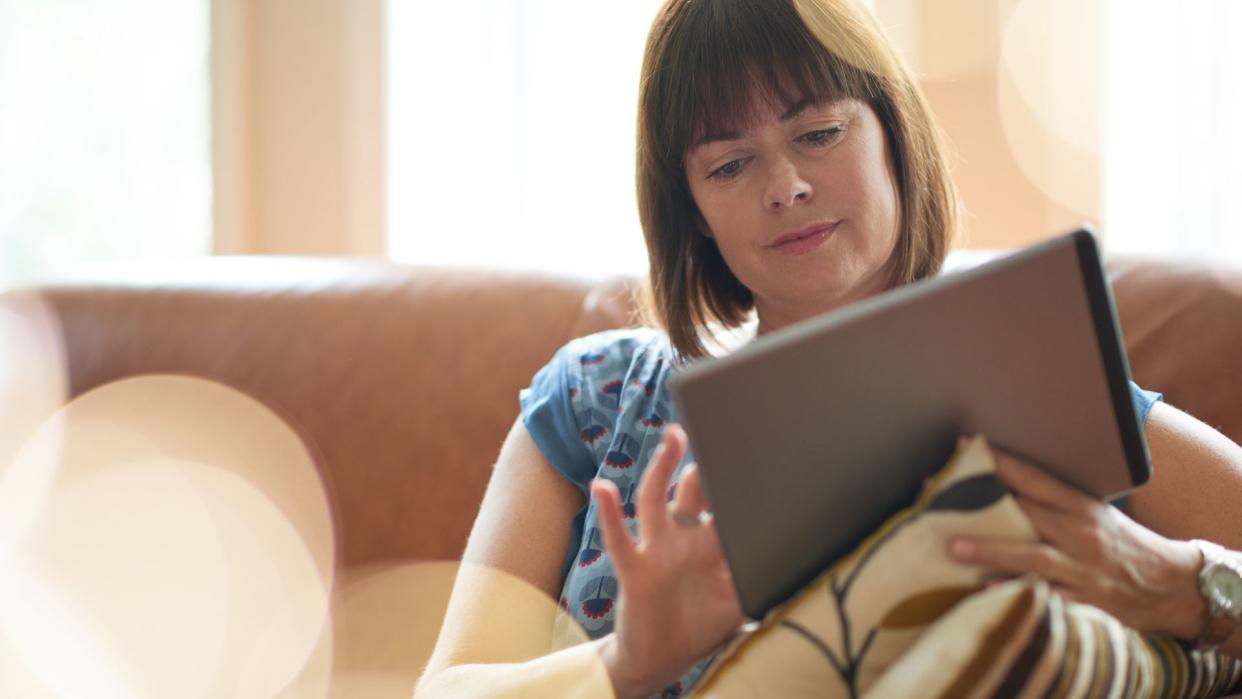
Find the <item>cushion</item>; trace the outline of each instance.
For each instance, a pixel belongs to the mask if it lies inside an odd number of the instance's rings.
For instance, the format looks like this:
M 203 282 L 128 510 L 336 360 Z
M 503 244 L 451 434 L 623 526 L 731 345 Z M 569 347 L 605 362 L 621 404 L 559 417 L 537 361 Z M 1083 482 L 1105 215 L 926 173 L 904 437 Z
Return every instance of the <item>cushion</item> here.
M 1041 580 L 1027 577 L 970 597 L 932 626 L 867 692 L 868 698 L 925 697 L 1082 697 L 1120 699 L 1135 697 L 1218 697 L 1242 687 L 1242 662 L 1223 654 L 1189 651 L 1169 637 L 1142 635 L 1095 607 L 1066 602 Z
M 1065 602 L 1041 580 L 1027 577 L 988 587 L 984 585 L 987 571 L 952 561 L 946 554 L 950 538 L 983 531 L 997 537 L 1032 541 L 1037 533 L 998 478 L 987 441 L 980 436 L 966 442 L 929 483 L 912 506 L 892 517 L 862 544 L 756 626 L 734 637 L 707 671 L 694 695 L 708 697 L 780 696 L 852 697 L 959 696 L 1136 696 L 1215 697 L 1242 683 L 1242 662 L 1217 653 L 1187 652 L 1169 638 L 1145 638 L 1094 607 Z

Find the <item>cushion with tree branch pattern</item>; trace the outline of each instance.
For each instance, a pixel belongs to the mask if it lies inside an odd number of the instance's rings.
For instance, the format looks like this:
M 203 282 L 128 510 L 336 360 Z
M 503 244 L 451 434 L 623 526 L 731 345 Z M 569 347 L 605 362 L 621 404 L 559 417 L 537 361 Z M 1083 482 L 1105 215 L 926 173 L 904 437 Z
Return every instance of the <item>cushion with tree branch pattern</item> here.
M 1066 603 L 1038 579 L 1026 578 L 985 589 L 984 570 L 950 560 L 946 543 L 955 535 L 985 532 L 992 536 L 1027 541 L 1037 538 L 1032 526 L 996 475 L 990 450 L 981 436 L 965 443 L 927 486 L 913 505 L 888 520 L 849 555 L 838 561 L 788 602 L 769 613 L 760 625 L 736 637 L 718 656 L 697 687 L 695 696 L 728 698 L 745 696 L 888 697 L 916 696 L 1215 697 L 1242 682 L 1242 663 L 1220 654 L 1188 652 L 1169 639 L 1143 637 L 1094 607 Z

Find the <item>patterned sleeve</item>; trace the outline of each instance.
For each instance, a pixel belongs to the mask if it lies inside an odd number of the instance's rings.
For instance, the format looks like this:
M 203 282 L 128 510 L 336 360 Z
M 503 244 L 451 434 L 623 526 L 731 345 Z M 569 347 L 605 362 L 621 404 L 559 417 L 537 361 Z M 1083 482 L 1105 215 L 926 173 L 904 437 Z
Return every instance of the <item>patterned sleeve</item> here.
M 1132 381 L 1129 384 L 1131 396 L 1136 413 L 1139 419 L 1140 424 L 1145 424 L 1150 411 L 1156 402 L 1163 401 L 1163 394 L 1143 389 Z
M 1131 380 L 1129 385 L 1132 402 L 1140 424 L 1145 424 L 1151 409 L 1157 401 L 1163 401 L 1163 394 L 1143 389 Z M 1128 502 L 1128 496 L 1124 495 L 1110 500 L 1110 504 L 1125 512 Z
M 582 383 L 581 366 L 578 356 L 581 352 L 576 341 L 565 345 L 533 378 L 530 386 L 520 392 L 519 397 L 523 422 L 536 445 L 554 468 L 584 493 L 588 493 L 589 484 L 597 472 L 594 456 L 582 440 L 573 401 Z

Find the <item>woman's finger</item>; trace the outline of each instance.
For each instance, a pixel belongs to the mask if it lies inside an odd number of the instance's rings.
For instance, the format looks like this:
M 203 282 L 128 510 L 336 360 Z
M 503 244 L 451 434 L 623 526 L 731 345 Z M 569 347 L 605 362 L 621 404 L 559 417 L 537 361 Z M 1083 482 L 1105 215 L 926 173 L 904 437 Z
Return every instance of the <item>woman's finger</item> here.
M 1082 521 L 1079 515 L 1049 506 L 1025 496 L 1015 497 L 1015 504 L 1021 509 L 1033 526 L 1040 539 L 1053 545 L 1059 550 L 1073 550 L 1075 544 L 1081 543 L 1079 540 L 1081 536 L 1078 524 Z
M 1051 583 L 1077 587 L 1081 577 L 1079 566 L 1059 550 L 1044 543 L 1015 542 L 959 537 L 950 542 L 950 555 L 960 562 L 978 566 L 1013 575 L 1036 574 Z
M 636 546 L 622 519 L 621 504 L 621 496 L 614 483 L 599 478 L 591 482 L 590 490 L 596 502 L 597 521 L 602 531 L 604 546 L 611 558 L 619 578 L 625 577 L 637 555 Z
M 680 426 L 671 423 L 665 429 L 660 446 L 653 453 L 640 482 L 637 494 L 637 509 L 640 540 L 645 541 L 659 537 L 669 523 L 666 505 L 668 488 L 673 473 L 685 450 L 685 436 Z
M 993 453 L 997 469 L 997 474 L 1004 484 L 1017 495 L 1024 496 L 1048 506 L 1063 510 L 1078 510 L 1092 502 L 1087 495 L 1060 481 L 1040 468 L 1004 451 L 993 448 Z
M 700 472 L 696 463 L 690 463 L 683 470 L 677 486 L 674 501 L 671 505 L 673 512 L 697 517 L 707 509 L 709 504 L 703 489 Z

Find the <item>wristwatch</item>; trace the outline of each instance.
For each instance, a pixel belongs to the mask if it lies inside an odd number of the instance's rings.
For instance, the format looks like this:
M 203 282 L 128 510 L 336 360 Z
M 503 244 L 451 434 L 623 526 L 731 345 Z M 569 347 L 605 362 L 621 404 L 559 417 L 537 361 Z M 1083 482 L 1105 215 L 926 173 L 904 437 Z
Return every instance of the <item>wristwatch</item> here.
M 1196 642 L 1197 650 L 1212 651 L 1229 638 L 1242 624 L 1242 565 L 1230 558 L 1221 546 L 1204 540 L 1191 540 L 1203 555 L 1203 563 L 1198 576 L 1198 590 L 1207 603 L 1207 615 L 1204 626 Z

